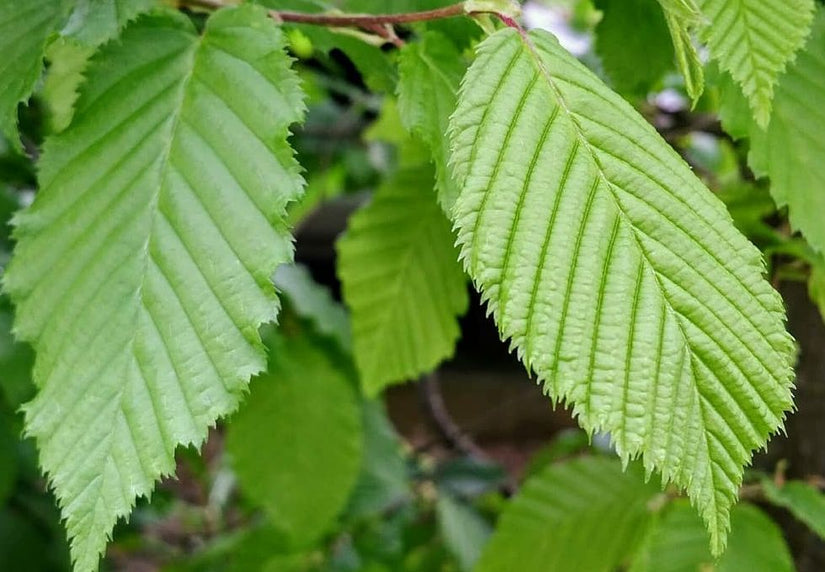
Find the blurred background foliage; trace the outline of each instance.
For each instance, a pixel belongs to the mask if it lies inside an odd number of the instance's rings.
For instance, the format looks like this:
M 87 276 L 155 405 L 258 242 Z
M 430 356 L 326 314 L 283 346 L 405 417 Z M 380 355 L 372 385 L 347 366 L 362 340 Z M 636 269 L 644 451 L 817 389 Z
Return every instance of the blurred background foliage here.
M 151 500 L 141 500 L 131 519 L 116 529 L 103 569 L 141 571 L 465 571 L 475 567 L 501 513 L 524 479 L 562 484 L 566 463 L 592 457 L 613 463 L 608 435 L 588 439 L 565 411 L 552 409 L 503 343 L 475 297 L 462 323 L 462 338 L 453 359 L 419 382 L 391 388 L 381 400 L 371 400 L 361 395 L 335 269 L 335 242 L 351 213 L 368 200 L 372 190 L 400 169 L 428 169 L 429 150 L 405 131 L 396 111 L 397 51 L 326 29 L 298 25 L 289 27 L 290 45 L 308 97 L 309 114 L 292 139 L 307 179 L 306 197 L 289 212 L 297 237 L 297 266 L 281 269 L 274 278 L 285 302 L 279 325 L 265 332 L 271 355 L 270 370 L 252 381 L 248 401 L 234 417 L 214 428 L 203 451 L 179 450 L 177 476 L 164 481 Z M 663 15 L 654 0 L 544 0 L 524 5 L 525 24 L 551 29 L 567 47 L 640 110 L 727 205 L 737 226 L 765 252 L 771 279 L 785 296 L 802 357 L 797 395 L 800 412 L 788 423 L 788 435 L 771 443 L 750 474 L 743 495 L 752 502 L 735 514 L 728 560 L 718 563 L 718 570 L 787 570 L 792 556 L 799 570 L 824 570 L 825 503 L 820 492 L 825 474 L 825 334 L 817 307 L 825 315 L 825 261 L 791 231 L 785 213 L 776 209 L 765 187 L 746 166 L 747 144 L 732 138 L 736 117 L 724 131 L 717 117 L 723 93 L 716 69 L 706 68 L 709 87 L 694 106 L 685 91 Z M 58 511 L 39 470 L 33 442 L 22 437 L 21 405 L 32 397 L 32 351 L 12 338 L 13 311 L 6 297 L 0 297 L 0 569 L 18 572 L 69 570 L 68 552 Z M 89 53 L 61 39 L 50 48 L 47 72 L 31 105 L 20 109 L 24 154 L 0 142 L 0 269 L 7 261 L 13 244 L 9 223 L 15 211 L 31 201 L 36 187 L 35 163 L 42 140 L 70 123 L 72 97 Z M 692 511 L 678 502 L 657 516 L 664 524 L 641 541 L 642 553 L 632 570 L 687 570 L 695 562 L 708 560 L 705 533 Z M 482 30 L 468 19 L 451 19 L 400 29 L 402 38 L 432 30 L 445 35 L 469 59 Z M 441 0 L 344 0 L 334 4 L 352 12 L 391 12 L 436 7 Z M 766 543 L 769 559 L 750 564 L 737 547 L 749 530 Z M 327 5 L 311 0 L 261 0 L 271 7 L 317 12 Z M 788 477 L 804 480 L 791 487 L 782 486 Z M 674 558 L 676 542 L 685 561 Z

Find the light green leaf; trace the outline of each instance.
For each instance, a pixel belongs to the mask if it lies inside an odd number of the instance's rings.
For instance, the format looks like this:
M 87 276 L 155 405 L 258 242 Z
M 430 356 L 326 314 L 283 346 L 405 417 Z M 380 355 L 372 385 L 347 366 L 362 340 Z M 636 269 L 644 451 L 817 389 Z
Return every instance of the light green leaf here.
M 399 58 L 398 111 L 406 129 L 427 144 L 431 151 L 436 170 L 436 188 L 440 204 L 446 213 L 450 212 L 458 193 L 449 171 L 449 144 L 447 138 L 449 119 L 456 106 L 458 89 L 466 68 L 459 52 L 451 42 L 439 33 L 429 32 L 418 41 L 407 44 L 403 49 Z
M 765 495 L 771 503 L 788 509 L 793 515 L 825 540 L 825 494 L 807 483 L 799 481 L 790 481 L 779 487 L 769 480 L 764 480 L 762 484 Z
M 812 34 L 804 50 L 798 54 L 796 60 L 781 78 L 774 101 L 774 113 L 766 132 L 754 126 L 750 129 L 751 139 L 750 165 L 758 175 L 771 177 L 770 192 L 779 207 L 787 206 L 790 221 L 794 229 L 801 231 L 818 252 L 825 253 L 825 227 L 822 223 L 822 215 L 825 211 L 825 193 L 822 189 L 822 182 L 825 178 L 825 114 L 822 105 L 825 94 L 825 10 L 820 8 L 815 20 Z
M 635 96 L 643 96 L 652 90 L 665 73 L 671 68 L 673 61 L 673 48 L 668 28 L 661 9 L 656 3 L 650 0 L 595 0 L 595 6 L 603 12 L 603 17 L 596 27 L 596 39 L 595 48 L 602 61 L 606 72 L 616 89 L 623 93 Z
M 629 572 L 791 572 L 795 570 L 788 548 L 777 525 L 756 507 L 749 504 L 742 504 L 733 508 L 731 512 L 731 530 L 729 546 L 720 559 L 715 560 L 708 549 L 702 523 L 686 500 L 677 500 L 667 507 L 650 526 L 641 548 L 635 558 Z
M 295 548 L 309 545 L 325 532 L 345 505 L 361 468 L 362 448 L 361 407 L 355 380 L 332 346 L 328 347 L 305 332 L 294 336 L 273 335 L 268 372 L 252 381 L 250 397 L 229 425 L 226 446 L 244 493 L 264 508 L 271 523 L 285 534 Z
M 0 61 L 0 75 L 3 79 L 0 85 L 0 134 L 6 137 L 17 149 L 21 149 L 18 132 L 17 109 L 19 104 L 28 100 L 43 69 L 43 60 L 48 41 L 64 17 L 64 0 L 0 0 L 0 53 L 3 57 Z
M 695 104 L 704 91 L 704 67 L 692 39 L 691 32 L 697 22 L 695 18 L 682 16 L 685 7 L 677 2 L 676 3 L 681 9 L 674 10 L 666 7 L 676 2 L 663 0 L 659 0 L 663 4 L 665 20 L 671 36 L 677 64 L 685 82 L 685 89 L 691 100 Z
M 501 30 L 484 41 L 464 81 L 458 108 L 452 119 L 453 173 L 462 190 L 453 212 L 464 264 L 493 314 L 504 339 L 510 339 L 520 358 L 538 377 L 553 400 L 568 402 L 585 430 L 609 432 L 623 460 L 641 455 L 645 466 L 687 490 L 708 525 L 716 553 L 724 548 L 730 506 L 736 501 L 744 466 L 781 424 L 790 407 L 794 344 L 785 330 L 782 300 L 764 279 L 761 253 L 736 230 L 723 204 L 699 180 L 679 156 L 630 105 L 604 85 L 545 32 L 535 30 L 524 36 L 512 30 Z
M 275 273 L 274 282 L 276 288 L 287 300 L 295 313 L 311 322 L 317 333 L 330 337 L 338 343 L 343 350 L 349 351 L 351 346 L 349 318 L 343 306 L 334 300 L 329 290 L 314 281 L 308 269 L 302 265 L 281 265 Z
M 80 46 L 93 47 L 98 46 L 116 37 L 125 26 L 140 15 L 161 4 L 163 0 L 74 0 L 74 7 L 68 21 L 61 34 L 70 38 Z
M 492 527 L 475 509 L 459 501 L 443 491 L 439 496 L 436 503 L 436 513 L 440 530 L 449 551 L 454 555 L 458 562 L 461 570 L 468 571 L 472 570 L 479 559 L 486 543 L 492 532 Z
M 64 38 L 60 38 L 49 46 L 47 53 L 47 59 L 49 63 L 49 69 L 46 75 L 41 95 L 48 110 L 48 123 L 52 134 L 61 132 L 69 125 L 73 116 L 79 88 L 84 79 L 83 75 L 94 49 L 82 46 Z
M 501 516 L 494 533 L 483 554 L 476 572 L 500 572 L 517 569 L 521 572 L 569 571 L 608 572 L 616 569 L 635 549 L 651 516 L 649 505 L 659 494 L 660 487 L 645 480 L 642 468 L 634 462 L 625 473 L 619 460 L 599 457 L 582 457 L 568 462 L 549 466 L 526 483 Z
M 814 0 L 697 0 L 707 23 L 704 33 L 712 57 L 719 62 L 720 67 L 732 75 L 747 98 L 760 126 L 766 127 L 770 118 L 774 87 L 780 74 L 802 46 L 809 32 L 814 6 Z
M 257 327 L 277 316 L 278 302 L 270 277 L 278 265 L 292 259 L 291 239 L 282 222 L 286 204 L 301 195 L 302 179 L 287 140 L 289 126 L 303 116 L 302 94 L 283 48 L 283 34 L 262 10 L 250 6 L 217 12 L 208 22 L 203 37 L 197 36 L 185 16 L 144 17 L 125 31 L 121 41 L 109 44 L 91 61 L 72 127 L 47 142 L 40 164 L 40 188 L 33 206 L 16 218 L 17 249 L 5 277 L 5 286 L 17 305 L 16 333 L 33 344 L 37 352 L 34 377 L 40 393 L 25 407 L 27 432 L 36 438 L 42 466 L 54 488 L 65 519 L 77 571 L 93 570 L 117 519 L 128 514 L 137 496 L 149 495 L 156 480 L 173 472 L 175 447 L 201 443 L 216 420 L 236 409 L 250 378 L 267 364 Z
M 347 231 L 338 244 L 338 272 L 342 282 L 344 298 L 351 310 L 354 350 L 364 389 L 370 395 L 374 395 L 390 384 L 414 379 L 436 367 L 441 361 L 452 356 L 460 331 L 457 318 L 466 311 L 468 300 L 464 275 L 457 258 L 452 231 L 432 192 L 433 174 L 431 169 L 423 166 L 414 170 L 401 171 L 378 190 L 369 204 L 351 217 Z

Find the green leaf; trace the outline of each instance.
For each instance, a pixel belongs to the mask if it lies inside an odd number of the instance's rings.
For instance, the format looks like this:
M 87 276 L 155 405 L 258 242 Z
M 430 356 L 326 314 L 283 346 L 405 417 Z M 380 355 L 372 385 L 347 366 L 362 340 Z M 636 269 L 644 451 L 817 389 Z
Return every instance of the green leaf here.
M 798 54 L 796 60 L 781 78 L 774 101 L 774 114 L 766 131 L 751 126 L 751 148 L 749 163 L 757 175 L 771 177 L 771 193 L 779 208 L 787 206 L 792 227 L 802 232 L 812 246 L 821 253 L 825 253 L 825 227 L 822 223 L 822 214 L 825 210 L 825 195 L 822 191 L 822 182 L 825 178 L 825 163 L 821 159 L 825 154 L 825 112 L 821 106 L 825 93 L 825 11 L 820 8 L 815 19 L 812 34 L 804 50 Z
M 824 321 L 825 319 L 825 259 L 820 256 L 816 262 L 812 265 L 808 282 L 808 292 L 810 298 L 817 306 Z
M 140 15 L 159 5 L 162 0 L 74 0 L 74 7 L 68 21 L 61 34 L 71 39 L 79 45 L 87 47 L 96 47 L 116 37 L 126 25 Z
M 21 148 L 18 130 L 17 111 L 18 105 L 28 100 L 43 69 L 43 58 L 49 40 L 64 16 L 64 0 L 0 0 L 0 53 L 3 57 L 0 63 L 0 75 L 3 79 L 0 85 L 0 134 L 6 137 L 19 151 Z
M 807 483 L 799 481 L 790 481 L 779 487 L 771 481 L 766 479 L 762 483 L 765 495 L 771 503 L 788 509 L 793 515 L 825 540 L 825 494 Z
M 744 504 L 734 507 L 731 513 L 731 533 L 728 548 L 719 560 L 715 560 L 708 549 L 702 523 L 686 500 L 677 500 L 667 507 L 648 529 L 647 535 L 631 567 L 629 572 L 686 572 L 690 571 L 743 572 L 791 572 L 795 570 L 788 548 L 777 525 L 761 511 L 751 504 Z
M 272 524 L 283 532 L 295 548 L 309 545 L 325 532 L 345 505 L 361 468 L 362 448 L 361 407 L 355 380 L 335 352 L 306 333 L 292 336 L 273 335 L 268 372 L 251 382 L 251 396 L 229 424 L 226 446 L 244 493 L 264 508 Z
M 352 216 L 346 233 L 338 243 L 338 272 L 342 283 L 344 298 L 351 310 L 354 350 L 364 389 L 368 395 L 376 395 L 387 385 L 414 379 L 436 367 L 443 360 L 452 356 L 460 331 L 457 318 L 466 311 L 468 303 L 464 274 L 458 261 L 452 231 L 431 190 L 433 179 L 432 169 L 421 167 L 400 172 L 381 187 L 368 205 Z
M 623 460 L 641 455 L 645 466 L 687 490 L 706 522 L 717 554 L 724 548 L 730 506 L 736 501 L 744 466 L 781 424 L 790 407 L 794 344 L 785 330 L 782 300 L 762 277 L 764 266 L 760 252 L 736 230 L 723 204 L 699 180 L 679 156 L 630 105 L 604 85 L 545 32 L 535 30 L 524 36 L 512 30 L 501 30 L 483 42 L 463 84 L 458 108 L 452 119 L 453 172 L 461 192 L 453 212 L 463 261 L 493 314 L 504 339 L 509 339 L 526 366 L 535 372 L 553 401 L 567 401 L 585 430 L 609 432 Z
M 438 496 L 436 504 L 436 513 L 440 530 L 449 551 L 456 557 L 461 570 L 468 571 L 472 570 L 479 559 L 486 543 L 492 532 L 492 527 L 475 509 L 459 501 L 447 493 L 443 493 Z M 514 560 L 514 564 L 520 560 Z
M 633 464 L 626 473 L 618 460 L 599 457 L 582 457 L 565 463 L 549 466 L 526 483 L 501 516 L 495 531 L 483 554 L 476 572 L 495 572 L 514 569 L 515 565 L 520 572 L 542 572 L 550 570 L 578 570 L 595 572 L 615 570 L 635 549 L 651 516 L 648 505 L 659 493 L 659 486 L 645 480 L 641 466 Z
M 607 74 L 618 91 L 635 96 L 643 96 L 653 89 L 665 73 L 671 68 L 673 60 L 673 48 L 669 31 L 661 8 L 652 0 L 595 0 L 595 6 L 603 12 L 603 17 L 596 27 L 596 37 L 595 48 L 602 61 Z
M 79 45 L 62 37 L 50 45 L 47 51 L 47 59 L 49 63 L 49 69 L 46 75 L 41 95 L 48 110 L 48 121 L 51 133 L 58 133 L 68 127 L 71 122 L 74 112 L 74 108 L 79 92 L 79 88 L 84 79 L 84 72 L 93 53 L 93 48 Z
M 4 283 L 17 305 L 16 333 L 33 344 L 37 352 L 34 378 L 40 392 L 25 408 L 27 432 L 38 440 L 41 464 L 55 490 L 65 519 L 77 571 L 93 570 L 117 519 L 128 514 L 137 496 L 149 495 L 156 480 L 175 471 L 174 454 L 177 445 L 200 444 L 215 421 L 236 409 L 250 378 L 267 364 L 257 327 L 277 316 L 278 302 L 270 277 L 277 266 L 292 259 L 291 239 L 282 222 L 286 204 L 300 195 L 303 183 L 287 139 L 289 126 L 303 117 L 302 95 L 283 49 L 283 35 L 263 10 L 248 6 L 214 13 L 200 38 L 185 17 L 172 14 L 143 18 L 123 32 L 122 41 L 106 45 L 91 62 L 72 127 L 47 142 L 40 164 L 40 189 L 32 207 L 16 218 L 18 244 Z
M 729 72 L 740 86 L 748 100 L 760 126 L 765 127 L 770 120 L 774 86 L 785 67 L 793 58 L 796 51 L 801 48 L 809 32 L 814 6 L 814 0 L 762 0 L 755 2 L 748 0 L 697 0 L 707 23 L 704 33 L 712 57 L 717 60 L 722 70 Z
M 685 89 L 691 100 L 695 104 L 704 91 L 704 68 L 691 35 L 691 31 L 698 22 L 698 8 L 687 6 L 693 4 L 692 0 L 684 0 L 684 4 L 679 0 L 660 0 L 664 10 L 665 19 L 671 36 L 677 64 L 685 82 Z M 685 11 L 690 15 L 684 15 Z
M 382 402 L 378 400 L 364 400 L 363 405 L 364 449 L 363 463 L 359 477 L 348 503 L 346 514 L 348 519 L 352 520 L 379 513 L 389 507 L 403 505 L 410 497 L 410 486 L 406 459 L 402 453 L 400 439 L 387 416 Z
M 450 212 L 458 193 L 449 171 L 449 144 L 447 138 L 449 119 L 456 106 L 458 89 L 466 68 L 460 54 L 453 44 L 439 33 L 429 32 L 422 37 L 420 41 L 409 43 L 403 48 L 399 59 L 398 110 L 402 122 L 408 131 L 426 143 L 431 151 L 436 170 L 436 188 L 440 204 L 446 213 Z
M 304 265 L 281 265 L 275 273 L 274 280 L 275 287 L 288 301 L 295 313 L 311 322 L 316 332 L 329 337 L 336 341 L 344 351 L 349 351 L 351 346 L 349 318 L 345 309 L 333 299 L 330 290 L 314 281 L 308 269 Z

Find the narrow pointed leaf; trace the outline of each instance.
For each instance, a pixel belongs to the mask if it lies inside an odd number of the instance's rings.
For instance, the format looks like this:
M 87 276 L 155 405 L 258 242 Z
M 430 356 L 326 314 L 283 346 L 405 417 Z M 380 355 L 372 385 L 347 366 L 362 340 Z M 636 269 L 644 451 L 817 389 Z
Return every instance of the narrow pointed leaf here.
M 354 352 L 365 392 L 373 396 L 389 384 L 412 380 L 430 371 L 443 360 L 452 356 L 460 331 L 457 318 L 466 310 L 468 302 L 464 273 L 458 260 L 452 231 L 432 192 L 433 172 L 425 166 L 399 173 L 378 190 L 370 203 L 351 218 L 346 234 L 338 243 L 338 270 L 342 283 L 344 298 L 351 311 Z
M 478 47 L 478 58 L 467 73 L 451 125 L 454 175 L 461 189 L 454 213 L 464 265 L 490 307 L 500 330 L 555 401 L 567 401 L 585 430 L 609 432 L 624 460 L 641 454 L 646 469 L 655 469 L 687 491 L 708 525 L 716 553 L 724 547 L 730 507 L 736 500 L 744 466 L 781 424 L 791 405 L 793 342 L 785 330 L 782 300 L 763 278 L 761 253 L 736 230 L 724 206 L 636 111 L 565 51 L 550 34 L 537 30 L 524 35 L 510 29 L 497 32 Z
M 699 22 L 699 15 L 698 8 L 691 9 L 692 2 L 681 4 L 677 2 L 660 0 L 664 11 L 665 18 L 672 40 L 677 65 L 684 79 L 686 91 L 691 100 L 695 104 L 704 91 L 704 67 L 692 39 L 691 32 Z M 685 11 L 689 15 L 684 15 Z
M 706 26 L 704 35 L 713 58 L 717 60 L 722 70 L 729 72 L 740 86 L 748 100 L 760 126 L 766 127 L 771 114 L 774 86 L 787 63 L 792 60 L 796 51 L 801 48 L 809 32 L 814 6 L 814 0 L 697 0 L 705 18 Z
M 446 213 L 450 213 L 458 192 L 449 171 L 449 143 L 447 137 L 449 118 L 456 106 L 458 89 L 466 68 L 456 47 L 445 37 L 439 33 L 431 32 L 424 35 L 420 41 L 407 44 L 402 51 L 399 60 L 398 111 L 406 129 L 425 142 L 431 151 L 436 170 L 436 188 L 440 204 Z
M 47 142 L 40 164 L 40 190 L 32 207 L 16 218 L 17 247 L 4 283 L 17 305 L 16 333 L 33 344 L 37 352 L 34 377 L 40 393 L 25 407 L 27 432 L 37 439 L 41 462 L 62 508 L 77 571 L 93 570 L 116 520 L 128 514 L 138 496 L 148 495 L 159 477 L 172 473 L 177 445 L 200 444 L 214 421 L 236 409 L 250 377 L 265 368 L 266 360 L 257 327 L 275 318 L 279 304 L 269 278 L 277 265 L 292 259 L 291 241 L 282 221 L 286 204 L 300 195 L 303 184 L 287 140 L 289 125 L 302 118 L 302 95 L 283 48 L 282 34 L 262 10 L 246 7 L 216 12 L 200 38 L 185 18 L 174 14 L 143 18 L 127 29 L 120 42 L 108 44 L 92 61 L 71 128 Z

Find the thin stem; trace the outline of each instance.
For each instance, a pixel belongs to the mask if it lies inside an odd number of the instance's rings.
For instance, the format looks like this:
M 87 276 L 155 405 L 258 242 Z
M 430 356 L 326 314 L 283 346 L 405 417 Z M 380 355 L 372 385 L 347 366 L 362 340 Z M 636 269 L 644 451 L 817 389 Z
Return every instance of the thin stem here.
M 392 14 L 355 14 L 305 13 L 286 11 L 270 10 L 271 16 L 284 22 L 299 23 L 336 27 L 348 27 L 371 28 L 375 26 L 403 24 L 433 20 L 465 15 L 463 2 L 436 9 L 415 12 Z
M 363 14 L 307 13 L 290 11 L 270 10 L 269 15 L 276 21 L 342 28 L 359 28 L 373 32 L 379 29 L 399 24 L 405 24 L 442 19 L 465 15 L 469 16 L 487 14 L 497 17 L 507 26 L 520 29 L 519 24 L 510 16 L 494 10 L 487 10 L 467 11 L 464 2 L 454 4 L 435 9 L 413 12 L 390 14 Z M 181 0 L 181 4 L 209 9 L 219 9 L 225 5 L 219 0 Z

